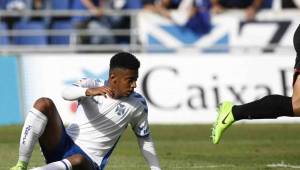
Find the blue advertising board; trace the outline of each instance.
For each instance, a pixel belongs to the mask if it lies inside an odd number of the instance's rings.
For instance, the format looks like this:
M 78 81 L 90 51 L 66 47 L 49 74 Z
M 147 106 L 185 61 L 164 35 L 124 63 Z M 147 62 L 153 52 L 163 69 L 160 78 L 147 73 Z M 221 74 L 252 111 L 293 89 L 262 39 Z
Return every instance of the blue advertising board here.
M 17 56 L 0 56 L 0 80 L 1 78 L 0 85 L 0 125 L 17 124 L 22 122 L 21 110 L 20 105 L 20 85 L 19 72 L 18 61 Z

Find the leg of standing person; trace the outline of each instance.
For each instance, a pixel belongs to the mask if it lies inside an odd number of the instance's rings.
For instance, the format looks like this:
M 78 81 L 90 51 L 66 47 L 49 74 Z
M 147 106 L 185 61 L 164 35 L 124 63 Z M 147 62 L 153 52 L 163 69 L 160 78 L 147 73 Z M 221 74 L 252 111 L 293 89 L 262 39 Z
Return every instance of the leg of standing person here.
M 236 121 L 244 119 L 275 119 L 281 116 L 287 116 L 291 117 L 296 116 L 300 116 L 300 79 L 298 75 L 300 70 L 300 28 L 299 25 L 295 32 L 293 42 L 294 40 L 294 45 L 297 55 L 295 65 L 295 70 L 293 84 L 293 93 L 292 97 L 290 97 L 279 95 L 269 95 L 262 98 L 262 99 L 245 104 L 241 105 L 235 105 L 231 102 L 225 102 L 221 104 L 218 108 L 218 116 L 213 126 L 212 131 L 212 141 L 214 144 L 218 144 L 224 131 L 233 123 Z

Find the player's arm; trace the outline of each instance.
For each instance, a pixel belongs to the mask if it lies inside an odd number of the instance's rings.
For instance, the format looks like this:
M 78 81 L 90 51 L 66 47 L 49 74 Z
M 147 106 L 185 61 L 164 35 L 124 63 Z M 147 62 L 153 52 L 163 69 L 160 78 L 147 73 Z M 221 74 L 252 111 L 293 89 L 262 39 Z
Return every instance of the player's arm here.
M 78 100 L 79 98 L 87 96 L 86 95 L 86 90 L 89 88 L 85 88 L 73 86 L 68 86 L 63 90 L 62 95 L 63 99 L 70 101 Z
M 145 159 L 150 167 L 151 170 L 159 170 L 161 169 L 160 166 L 157 156 L 156 151 L 154 145 L 154 143 L 150 134 L 145 137 L 138 137 L 138 141 L 140 149 Z
M 64 89 L 62 93 L 62 97 L 66 100 L 73 101 L 73 100 L 77 100 L 82 97 L 90 96 L 105 95 L 113 96 L 112 90 L 109 88 L 100 83 L 99 81 L 91 79 L 82 79 L 70 86 L 68 86 Z
M 148 111 L 147 104 L 145 100 L 141 95 L 135 94 L 134 94 L 137 99 L 138 99 L 140 104 L 138 104 L 137 108 L 138 108 L 135 113 L 131 122 L 132 129 L 135 133 L 137 137 L 138 141 L 139 147 L 141 151 L 151 170 L 160 170 L 160 166 L 152 138 L 150 134 L 150 130 L 148 120 Z

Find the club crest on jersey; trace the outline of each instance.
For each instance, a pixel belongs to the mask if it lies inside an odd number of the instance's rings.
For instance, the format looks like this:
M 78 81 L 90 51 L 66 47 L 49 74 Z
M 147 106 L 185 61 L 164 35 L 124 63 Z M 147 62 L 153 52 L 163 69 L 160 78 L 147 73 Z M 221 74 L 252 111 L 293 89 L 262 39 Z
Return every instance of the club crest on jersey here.
M 121 104 L 118 104 L 115 110 L 115 112 L 118 113 L 116 114 L 120 116 L 124 114 L 126 109 L 125 105 L 124 105 L 120 103 Z

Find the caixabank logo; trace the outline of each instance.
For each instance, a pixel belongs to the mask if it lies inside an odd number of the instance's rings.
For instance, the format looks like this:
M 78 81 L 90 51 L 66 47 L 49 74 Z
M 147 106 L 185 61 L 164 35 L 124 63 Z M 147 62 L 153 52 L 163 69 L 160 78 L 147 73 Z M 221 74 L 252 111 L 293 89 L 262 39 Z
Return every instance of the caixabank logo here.
M 81 71 L 82 75 L 83 76 L 72 79 L 65 80 L 64 83 L 66 85 L 71 85 L 79 80 L 83 78 L 98 79 L 103 80 L 107 80 L 109 72 L 109 70 L 107 69 L 104 70 L 99 73 L 97 73 L 91 70 L 84 68 Z M 78 103 L 77 101 L 71 101 L 69 105 L 69 109 L 71 113 L 75 113 L 77 111 Z

